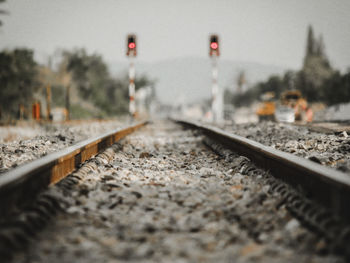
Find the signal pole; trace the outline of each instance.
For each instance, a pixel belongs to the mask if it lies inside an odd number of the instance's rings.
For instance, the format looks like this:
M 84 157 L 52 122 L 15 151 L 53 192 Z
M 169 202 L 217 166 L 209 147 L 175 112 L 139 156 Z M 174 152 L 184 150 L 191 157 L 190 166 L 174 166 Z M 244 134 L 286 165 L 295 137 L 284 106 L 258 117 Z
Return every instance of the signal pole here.
M 70 84 L 67 84 L 66 89 L 65 104 L 67 113 L 66 118 L 65 120 L 68 121 L 66 120 L 70 120 Z
M 132 117 L 135 117 L 136 115 L 135 93 L 135 75 L 134 56 L 135 58 L 137 53 L 136 50 L 136 35 L 128 35 L 127 40 L 127 55 L 129 59 L 129 111 Z
M 130 55 L 129 58 L 129 111 L 132 116 L 135 116 L 136 111 L 135 98 L 135 83 L 134 81 L 135 77 L 135 73 L 134 60 L 132 55 Z
M 212 97 L 212 106 L 213 122 L 219 121 L 218 120 L 219 116 L 218 115 L 218 105 L 219 93 L 218 80 L 217 82 L 218 76 L 217 57 L 218 56 L 214 55 L 211 57 L 212 61 L 212 91 L 211 89 Z
M 218 65 L 217 61 L 220 54 L 219 45 L 219 37 L 216 35 L 211 35 L 210 38 L 210 49 L 209 56 L 211 57 L 212 63 L 212 91 L 211 89 L 212 97 L 212 106 L 211 104 L 212 118 L 213 122 L 218 122 L 222 120 L 222 106 L 223 108 L 222 101 L 222 97 L 219 89 L 218 82 Z
M 51 119 L 51 86 L 49 83 L 46 87 L 46 116 L 48 121 L 52 120 Z

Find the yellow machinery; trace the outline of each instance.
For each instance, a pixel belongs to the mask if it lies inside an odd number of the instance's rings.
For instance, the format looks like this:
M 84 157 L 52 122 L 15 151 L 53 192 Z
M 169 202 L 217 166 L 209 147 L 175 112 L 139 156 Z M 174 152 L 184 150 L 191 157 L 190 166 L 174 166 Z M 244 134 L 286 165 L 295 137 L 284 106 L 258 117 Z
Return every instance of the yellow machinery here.
M 259 119 L 259 121 L 266 120 L 275 120 L 275 101 L 274 103 L 275 94 L 272 92 L 266 92 L 261 96 L 262 102 L 258 109 L 257 108 L 256 114 L 258 115 Z
M 313 118 L 313 112 L 309 106 L 305 98 L 303 98 L 300 91 L 296 90 L 291 90 L 289 91 L 285 91 L 281 96 L 280 102 L 280 106 L 276 110 L 275 116 L 278 121 L 290 122 L 299 121 L 307 122 L 311 122 Z
M 292 91 L 287 91 L 281 94 L 281 105 L 290 108 L 294 110 L 294 113 L 295 121 L 309 121 L 306 115 L 306 112 L 310 110 L 308 107 L 307 101 L 303 98 L 300 91 L 296 90 L 290 90 Z
M 300 91 L 296 90 L 289 90 L 291 91 L 286 91 L 281 95 L 279 104 L 277 107 L 274 100 L 275 96 L 273 92 L 267 92 L 263 94 L 261 98 L 263 102 L 256 112 L 259 118 L 259 121 L 264 120 L 275 120 L 283 122 L 306 121 L 311 123 L 313 116 L 313 112 L 308 106 L 307 102 L 302 96 Z

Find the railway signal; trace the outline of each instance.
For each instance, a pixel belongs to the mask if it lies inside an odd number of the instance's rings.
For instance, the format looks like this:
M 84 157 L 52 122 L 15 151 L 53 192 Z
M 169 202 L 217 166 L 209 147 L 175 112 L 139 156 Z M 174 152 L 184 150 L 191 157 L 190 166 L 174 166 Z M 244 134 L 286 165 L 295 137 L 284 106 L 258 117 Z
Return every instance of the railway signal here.
M 223 100 L 222 95 L 220 92 L 218 84 L 218 70 L 217 59 L 220 54 L 219 43 L 219 39 L 218 35 L 214 34 L 215 35 L 210 35 L 209 40 L 209 56 L 211 57 L 212 63 L 212 104 L 211 108 L 212 114 L 212 118 L 214 122 L 223 120 L 222 119 L 223 111 Z
M 128 56 L 129 60 L 129 111 L 132 116 L 135 117 L 136 113 L 135 94 L 135 83 L 134 78 L 135 80 L 135 74 L 134 57 L 136 57 L 137 53 L 137 48 L 136 35 L 130 33 L 127 37 L 127 51 L 126 55 Z
M 134 56 L 134 58 L 137 54 L 137 50 L 136 47 L 137 49 L 136 40 L 136 35 L 130 34 L 132 35 L 128 35 L 127 40 L 127 56 Z
M 219 44 L 219 39 L 218 35 L 211 35 L 210 38 L 210 50 L 209 54 L 211 57 L 214 56 L 218 56 L 220 55 Z

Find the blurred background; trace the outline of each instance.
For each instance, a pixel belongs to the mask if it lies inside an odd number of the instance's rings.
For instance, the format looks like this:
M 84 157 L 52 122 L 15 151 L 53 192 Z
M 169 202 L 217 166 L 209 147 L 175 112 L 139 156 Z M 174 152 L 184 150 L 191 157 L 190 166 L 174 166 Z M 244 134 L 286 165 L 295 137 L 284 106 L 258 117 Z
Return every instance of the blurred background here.
M 141 116 L 179 114 L 195 118 L 206 118 L 211 109 L 211 62 L 209 56 L 209 34 L 217 34 L 220 38 L 220 55 L 218 63 L 218 80 L 223 106 L 223 119 L 238 122 L 249 122 L 267 119 L 287 121 L 285 108 L 293 108 L 294 116 L 291 121 L 299 119 L 307 121 L 334 119 L 350 119 L 350 33 L 350 0 L 300 0 L 294 1 L 254 0 L 184 1 L 139 0 L 129 1 L 107 0 L 102 1 L 84 0 L 57 1 L 51 0 L 0 0 L 0 111 L 2 123 L 20 119 L 48 119 L 55 120 L 97 118 L 108 118 L 128 114 L 129 94 L 128 59 L 126 55 L 126 36 L 131 33 L 137 35 L 137 56 L 135 60 L 136 76 L 135 80 L 137 109 Z

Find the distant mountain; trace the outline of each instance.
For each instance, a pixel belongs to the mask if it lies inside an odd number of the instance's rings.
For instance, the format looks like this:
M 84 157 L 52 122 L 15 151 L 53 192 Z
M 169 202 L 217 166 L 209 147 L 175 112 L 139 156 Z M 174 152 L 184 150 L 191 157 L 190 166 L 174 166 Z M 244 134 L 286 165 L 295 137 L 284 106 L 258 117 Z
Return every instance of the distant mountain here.
M 165 103 L 175 103 L 179 100 L 183 100 L 187 103 L 201 100 L 210 97 L 211 91 L 211 63 L 210 59 L 202 58 L 194 58 L 191 57 L 187 58 L 170 59 L 152 63 L 141 63 L 136 61 L 136 74 L 147 74 L 149 77 L 157 80 L 156 88 L 157 94 L 160 100 Z M 232 90 L 236 89 L 236 80 L 240 71 L 244 70 L 246 77 L 248 87 L 259 81 L 266 80 L 270 75 L 277 74 L 281 74 L 287 69 L 279 66 L 266 65 L 250 62 L 241 62 L 219 59 L 219 84 L 220 88 L 227 88 Z M 108 64 L 110 65 L 111 74 L 119 74 L 126 73 L 128 68 L 128 64 L 112 62 Z

